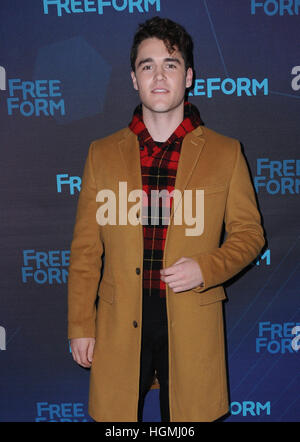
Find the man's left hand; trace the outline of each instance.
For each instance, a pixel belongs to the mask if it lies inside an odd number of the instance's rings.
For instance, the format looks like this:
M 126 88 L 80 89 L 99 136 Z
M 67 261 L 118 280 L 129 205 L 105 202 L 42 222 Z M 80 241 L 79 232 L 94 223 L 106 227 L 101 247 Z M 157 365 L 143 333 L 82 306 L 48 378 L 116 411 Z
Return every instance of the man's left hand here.
M 160 271 L 161 275 L 161 280 L 168 284 L 169 287 L 175 292 L 179 292 L 189 290 L 202 284 L 203 284 L 203 279 L 201 270 L 199 265 L 193 258 L 183 257 L 178 260 L 171 266 Z

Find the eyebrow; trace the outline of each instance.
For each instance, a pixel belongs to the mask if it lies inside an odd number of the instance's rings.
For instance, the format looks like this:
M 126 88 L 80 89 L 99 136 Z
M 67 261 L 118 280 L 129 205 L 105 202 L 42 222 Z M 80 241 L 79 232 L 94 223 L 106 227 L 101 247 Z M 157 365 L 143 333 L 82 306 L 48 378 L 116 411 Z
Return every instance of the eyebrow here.
M 179 64 L 180 66 L 181 64 L 180 59 L 172 57 L 168 57 L 163 60 L 165 62 L 174 62 Z M 141 66 L 141 65 L 146 63 L 153 62 L 154 60 L 153 58 L 149 57 L 148 58 L 140 60 L 140 61 L 137 66 L 137 68 Z

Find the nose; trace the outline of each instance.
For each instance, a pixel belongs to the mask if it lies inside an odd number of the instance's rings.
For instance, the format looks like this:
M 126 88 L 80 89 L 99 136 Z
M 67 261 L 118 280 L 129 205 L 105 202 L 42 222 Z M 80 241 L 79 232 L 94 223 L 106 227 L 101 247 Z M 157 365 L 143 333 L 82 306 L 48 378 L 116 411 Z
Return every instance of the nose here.
M 164 67 L 158 66 L 155 71 L 155 78 L 157 81 L 164 80 L 165 78 L 165 73 L 163 68 Z

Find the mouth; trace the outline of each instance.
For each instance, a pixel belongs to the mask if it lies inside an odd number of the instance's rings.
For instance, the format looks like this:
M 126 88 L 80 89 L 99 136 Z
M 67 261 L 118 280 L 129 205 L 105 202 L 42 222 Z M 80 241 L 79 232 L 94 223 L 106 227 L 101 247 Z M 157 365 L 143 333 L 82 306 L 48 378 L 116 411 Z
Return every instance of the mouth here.
M 170 92 L 167 89 L 163 88 L 156 88 L 151 91 L 151 92 L 155 94 L 164 94 Z

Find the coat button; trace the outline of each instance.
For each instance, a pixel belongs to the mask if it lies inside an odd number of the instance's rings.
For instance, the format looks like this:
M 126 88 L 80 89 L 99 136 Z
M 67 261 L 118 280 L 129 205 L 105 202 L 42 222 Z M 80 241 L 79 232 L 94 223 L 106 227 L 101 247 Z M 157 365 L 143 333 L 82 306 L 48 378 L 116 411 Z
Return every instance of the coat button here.
M 137 321 L 133 321 L 133 327 L 136 328 L 138 327 L 138 325 Z
M 136 274 L 139 275 L 141 271 L 140 272 L 140 268 L 136 268 Z

